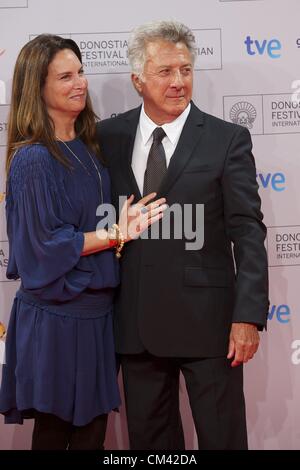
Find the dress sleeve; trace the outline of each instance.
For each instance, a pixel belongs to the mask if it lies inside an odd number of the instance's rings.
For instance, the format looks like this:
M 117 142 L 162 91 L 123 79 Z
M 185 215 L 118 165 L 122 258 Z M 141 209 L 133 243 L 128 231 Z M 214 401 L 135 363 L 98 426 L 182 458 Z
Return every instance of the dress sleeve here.
M 63 220 L 63 194 L 54 172 L 54 161 L 45 148 L 41 146 L 31 146 L 27 155 L 16 155 L 16 160 L 12 166 L 9 181 L 9 189 L 12 193 L 14 203 L 7 209 L 8 234 L 10 245 L 10 256 L 14 257 L 18 275 L 21 279 L 23 287 L 44 300 L 67 301 L 79 295 L 88 285 L 93 275 L 91 271 L 83 270 L 77 266 L 83 249 L 84 235 L 73 226 Z

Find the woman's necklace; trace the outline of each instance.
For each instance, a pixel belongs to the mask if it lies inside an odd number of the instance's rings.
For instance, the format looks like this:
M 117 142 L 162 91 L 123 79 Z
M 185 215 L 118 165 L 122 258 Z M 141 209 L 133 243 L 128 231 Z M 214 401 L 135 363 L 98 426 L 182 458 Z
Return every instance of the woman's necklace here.
M 100 193 L 101 199 L 100 204 L 103 204 L 103 198 L 102 179 L 101 174 L 93 158 L 87 149 L 87 152 L 92 163 L 96 171 L 98 177 L 99 183 Z M 69 151 L 76 159 L 78 161 L 88 174 L 90 176 L 91 176 L 90 173 L 87 168 L 84 164 L 80 159 L 66 143 L 67 142 L 65 142 L 57 136 L 56 135 L 57 140 L 58 140 L 64 144 L 65 146 Z

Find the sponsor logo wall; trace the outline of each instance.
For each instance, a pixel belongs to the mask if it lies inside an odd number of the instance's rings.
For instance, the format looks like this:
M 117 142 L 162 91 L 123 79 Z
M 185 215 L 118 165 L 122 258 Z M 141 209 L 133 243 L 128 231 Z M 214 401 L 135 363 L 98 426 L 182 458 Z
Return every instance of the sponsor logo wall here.
M 300 6 L 299 0 L 273 0 L 192 0 L 183 11 L 181 0 L 151 0 L 151 11 L 146 5 L 142 9 L 139 0 L 131 0 L 130 5 L 120 0 L 103 4 L 98 1 L 61 0 L 0 0 L 0 282 L 0 321 L 7 325 L 12 301 L 19 282 L 7 281 L 5 276 L 9 253 L 5 224 L 5 179 L 4 168 L 11 83 L 14 63 L 21 46 L 39 33 L 49 32 L 73 38 L 80 47 L 95 109 L 102 118 L 114 116 L 141 103 L 130 82 L 130 71 L 127 53 L 128 34 L 134 26 L 149 20 L 174 18 L 184 22 L 194 31 L 197 43 L 194 84 L 194 100 L 203 110 L 229 121 L 246 127 L 251 132 L 257 169 L 257 181 L 268 230 L 266 244 L 268 255 L 270 284 L 269 330 L 261 334 L 261 346 L 254 360 L 245 366 L 245 387 L 247 406 L 249 445 L 251 449 L 300 449 L 300 408 L 298 402 L 300 391 L 300 311 L 299 289 L 300 269 L 300 199 L 299 194 L 300 164 L 300 33 L 299 28 Z M 0 449 L 26 449 L 30 447 L 31 422 L 27 422 L 25 426 L 5 426 L 0 416 Z M 120 414 L 115 413 L 110 417 L 106 448 L 111 449 L 127 449 L 128 445 L 124 412 L 123 407 Z M 181 400 L 187 448 L 194 449 L 196 440 L 184 385 L 182 383 Z
M 291 92 L 287 93 L 244 96 L 224 96 L 224 119 L 247 127 L 253 135 L 268 134 L 275 134 L 296 133 L 300 133 L 300 100 L 294 99 Z
M 60 33 L 60 35 L 71 38 L 76 41 L 81 51 L 85 73 L 89 75 L 130 73 L 130 69 L 127 52 L 129 31 L 125 32 L 108 32 L 86 33 Z M 193 29 L 197 44 L 200 44 L 196 51 L 196 55 L 195 70 L 218 70 L 222 69 L 221 43 L 221 29 L 217 28 L 215 29 Z M 30 39 L 37 35 L 29 35 Z

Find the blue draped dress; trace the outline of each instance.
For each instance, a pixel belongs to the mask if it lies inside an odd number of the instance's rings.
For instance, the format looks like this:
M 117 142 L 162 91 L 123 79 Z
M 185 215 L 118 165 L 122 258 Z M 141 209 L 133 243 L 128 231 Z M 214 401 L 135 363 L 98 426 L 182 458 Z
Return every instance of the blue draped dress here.
M 93 157 L 101 176 L 102 186 L 100 190 L 100 179 L 85 145 L 79 138 L 66 143 L 79 158 L 81 162 L 60 142 L 61 149 L 68 158 L 72 168 L 68 169 L 52 157 L 48 150 L 41 144 L 29 145 L 19 149 L 13 159 L 9 175 L 6 207 L 8 240 L 10 252 L 7 273 L 9 279 L 21 279 L 21 285 L 14 300 L 9 323 L 6 342 L 6 363 L 3 367 L 0 394 L 0 412 L 4 414 L 6 423 L 22 423 L 24 418 L 32 418 L 34 410 L 53 414 L 78 426 L 86 425 L 97 416 L 117 408 L 120 403 L 116 369 L 112 325 L 113 300 L 114 290 L 119 281 L 118 265 L 113 250 L 107 250 L 86 256 L 81 256 L 84 240 L 84 232 L 94 231 L 100 218 L 96 213 L 99 202 L 110 203 L 110 184 L 108 171 Z

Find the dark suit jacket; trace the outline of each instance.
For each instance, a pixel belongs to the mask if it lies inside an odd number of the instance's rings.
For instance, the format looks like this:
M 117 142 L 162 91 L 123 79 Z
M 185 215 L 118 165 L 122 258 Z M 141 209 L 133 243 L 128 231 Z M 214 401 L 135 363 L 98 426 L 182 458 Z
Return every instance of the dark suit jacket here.
M 117 353 L 138 353 L 145 349 L 157 356 L 200 357 L 226 356 L 231 322 L 252 322 L 261 327 L 265 326 L 268 309 L 268 285 L 267 260 L 264 244 L 266 229 L 263 224 L 250 135 L 247 129 L 224 121 L 202 112 L 192 103 L 191 110 L 161 186 L 158 196 L 165 196 L 168 204 L 204 204 L 204 245 L 202 249 L 190 251 L 185 249 L 186 239 L 156 240 L 139 240 L 129 242 L 125 247 L 121 262 L 121 285 L 117 295 L 115 311 L 115 337 Z M 135 202 L 141 198 L 131 167 L 131 158 L 140 112 L 137 108 L 111 119 L 105 120 L 98 124 L 98 137 L 104 156 L 108 163 L 112 182 L 113 200 L 117 203 L 118 196 L 135 194 Z M 192 220 L 195 226 L 195 212 Z

